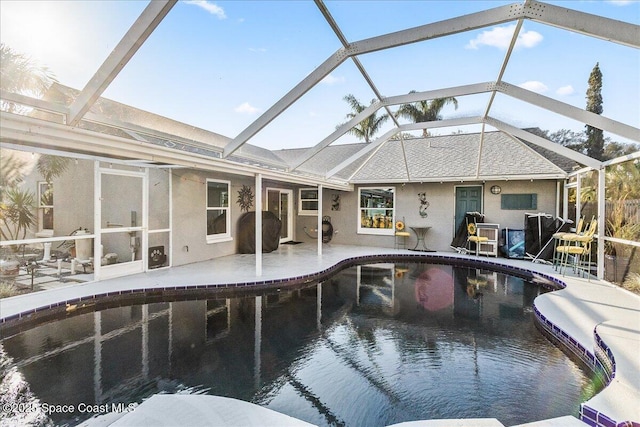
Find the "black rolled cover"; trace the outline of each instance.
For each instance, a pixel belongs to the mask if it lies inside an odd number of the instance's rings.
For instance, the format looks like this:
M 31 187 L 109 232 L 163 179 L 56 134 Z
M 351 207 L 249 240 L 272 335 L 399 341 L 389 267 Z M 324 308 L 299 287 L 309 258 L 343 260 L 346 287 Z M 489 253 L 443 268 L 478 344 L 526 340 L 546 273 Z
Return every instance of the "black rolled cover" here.
M 255 211 L 251 211 L 243 214 L 238 221 L 237 233 L 238 237 L 238 253 L 247 254 L 255 253 Z M 279 218 L 273 213 L 269 211 L 262 211 L 262 253 L 268 253 L 277 249 L 279 245 L 280 233 L 282 224 Z

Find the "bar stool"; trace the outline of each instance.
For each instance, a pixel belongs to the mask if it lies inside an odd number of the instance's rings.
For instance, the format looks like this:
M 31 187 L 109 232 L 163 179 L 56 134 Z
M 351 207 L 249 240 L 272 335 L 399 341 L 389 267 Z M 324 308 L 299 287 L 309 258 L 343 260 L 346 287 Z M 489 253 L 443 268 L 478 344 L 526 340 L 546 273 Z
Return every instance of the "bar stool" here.
M 581 277 L 584 271 L 590 281 L 591 251 L 591 246 L 597 227 L 597 220 L 594 216 L 583 235 L 571 234 L 563 236 L 560 245 L 556 247 L 556 251 L 560 254 L 560 260 L 559 265 L 564 276 L 567 266 L 570 265 L 574 268 L 574 273 L 581 269 Z M 572 257 L 572 262 L 568 261 L 570 256 Z M 585 264 L 585 257 L 587 261 Z

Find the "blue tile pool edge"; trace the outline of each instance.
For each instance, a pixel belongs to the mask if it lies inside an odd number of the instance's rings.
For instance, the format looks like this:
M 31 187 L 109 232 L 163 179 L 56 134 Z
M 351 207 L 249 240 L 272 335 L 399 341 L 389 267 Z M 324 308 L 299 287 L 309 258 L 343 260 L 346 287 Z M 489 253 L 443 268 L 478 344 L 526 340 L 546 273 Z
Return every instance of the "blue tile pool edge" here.
M 559 290 L 567 287 L 565 282 L 553 276 L 528 269 L 496 262 L 489 258 L 466 258 L 434 253 L 418 253 L 414 254 L 386 254 L 366 255 L 346 258 L 329 267 L 317 272 L 278 280 L 275 279 L 223 284 L 180 285 L 152 288 L 130 289 L 103 293 L 66 300 L 32 309 L 0 319 L 0 331 L 10 324 L 21 321 L 46 311 L 54 315 L 58 315 L 72 307 L 74 311 L 78 309 L 90 309 L 98 299 L 143 296 L 153 294 L 162 296 L 168 293 L 176 292 L 180 293 L 186 290 L 201 291 L 221 290 L 234 288 L 253 289 L 262 289 L 285 288 L 325 280 L 338 272 L 351 266 L 376 262 L 426 262 L 476 267 L 487 266 L 488 269 L 513 275 L 532 280 L 540 286 L 553 290 Z M 615 376 L 615 360 L 610 349 L 594 328 L 596 343 L 595 354 L 588 350 L 575 339 L 545 317 L 534 304 L 533 307 L 537 324 L 546 335 L 553 338 L 552 342 L 574 355 L 596 374 L 603 376 L 605 388 Z M 583 403 L 580 408 L 579 419 L 593 427 L 640 427 L 639 423 L 632 421 L 617 422 L 607 415 L 592 408 Z
M 544 277 L 545 281 L 537 284 L 552 289 L 559 289 L 564 287 L 563 283 L 550 276 L 532 272 L 527 269 L 503 264 L 486 259 L 472 258 L 463 258 L 455 256 L 427 253 L 405 254 L 392 254 L 365 255 L 346 258 L 318 272 L 287 278 L 220 284 L 176 285 L 160 287 L 131 289 L 99 293 L 60 301 L 51 304 L 47 304 L 5 317 L 0 318 L 0 330 L 10 323 L 19 322 L 42 312 L 62 308 L 78 308 L 78 305 L 85 306 L 100 299 L 124 297 L 128 298 L 138 296 L 160 294 L 174 291 L 204 291 L 227 290 L 233 288 L 262 289 L 283 288 L 325 280 L 340 271 L 354 265 L 376 262 L 389 261 L 421 262 L 428 261 L 433 263 L 450 264 L 473 267 L 489 266 L 492 270 L 507 273 L 528 279 L 532 279 L 536 277 Z
M 593 331 L 596 344 L 595 349 L 595 353 L 590 352 L 576 340 L 542 314 L 536 306 L 534 301 L 534 311 L 537 322 L 537 326 L 542 329 L 544 334 L 551 337 L 554 344 L 564 350 L 569 352 L 575 356 L 598 376 L 602 378 L 605 387 L 611 383 L 616 373 L 616 364 L 614 356 L 610 348 L 604 341 L 597 331 L 597 324 Z M 640 427 L 640 423 L 633 421 L 616 421 L 608 415 L 589 406 L 583 402 L 580 407 L 579 419 L 590 426 L 597 427 Z

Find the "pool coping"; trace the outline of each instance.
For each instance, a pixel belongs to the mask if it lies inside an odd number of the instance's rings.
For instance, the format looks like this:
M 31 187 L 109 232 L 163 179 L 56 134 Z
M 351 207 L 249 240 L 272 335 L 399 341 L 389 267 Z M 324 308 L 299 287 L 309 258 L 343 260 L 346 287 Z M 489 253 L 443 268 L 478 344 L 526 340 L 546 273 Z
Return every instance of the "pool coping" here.
M 581 279 L 569 276 L 561 276 L 548 266 L 528 262 L 518 263 L 508 259 L 478 257 L 442 252 L 423 253 L 369 248 L 369 253 L 352 256 L 343 256 L 323 267 L 312 268 L 308 273 L 290 277 L 243 280 L 233 283 L 208 283 L 145 287 L 132 287 L 104 292 L 92 291 L 96 282 L 70 286 L 79 295 L 73 298 L 66 298 L 39 305 L 29 294 L 0 300 L 1 305 L 6 300 L 20 300 L 26 302 L 24 309 L 0 318 L 0 331 L 8 329 L 17 324 L 46 321 L 47 315 L 56 316 L 63 312 L 91 310 L 96 301 L 109 300 L 116 301 L 145 296 L 160 298 L 183 294 L 185 290 L 195 293 L 225 290 L 264 290 L 286 288 L 324 280 L 341 270 L 354 265 L 385 261 L 412 262 L 452 263 L 495 270 L 536 280 L 540 285 L 560 290 L 552 293 L 555 297 L 571 288 L 573 294 L 565 295 L 559 306 L 549 303 L 549 294 L 543 294 L 534 300 L 534 312 L 539 328 L 555 342 L 561 349 L 574 355 L 593 371 L 604 377 L 606 387 L 591 399 L 581 404 L 579 418 L 588 425 L 600 427 L 640 427 L 640 391 L 637 379 L 639 374 L 634 363 L 617 364 L 617 360 L 637 359 L 637 349 L 640 342 L 640 296 L 604 281 Z M 585 302 L 574 296 L 591 286 L 598 286 L 598 305 L 609 305 L 612 316 L 591 315 L 590 323 L 591 336 L 587 337 L 584 333 L 574 333 L 576 320 L 585 321 L 582 317 L 572 317 L 572 310 L 582 310 L 579 306 Z M 620 396 L 615 395 L 622 387 L 627 401 L 620 402 Z M 619 333 L 623 328 L 628 337 L 620 339 Z M 616 307 L 621 313 L 612 314 Z M 53 291 L 43 291 L 36 294 L 49 293 Z M 5 309 L 0 310 L 0 315 L 5 313 Z

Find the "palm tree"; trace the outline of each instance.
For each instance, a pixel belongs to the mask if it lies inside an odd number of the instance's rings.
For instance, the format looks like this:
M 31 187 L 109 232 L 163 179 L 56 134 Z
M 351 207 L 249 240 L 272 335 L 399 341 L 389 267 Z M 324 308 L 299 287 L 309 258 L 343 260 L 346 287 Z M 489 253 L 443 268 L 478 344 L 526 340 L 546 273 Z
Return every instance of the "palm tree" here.
M 430 101 L 426 100 L 419 101 L 415 103 L 401 105 L 396 113 L 396 117 L 402 117 L 411 120 L 415 123 L 441 120 L 440 111 L 448 104 L 453 104 L 456 110 L 458 106 L 458 100 L 454 97 L 447 97 L 443 98 L 436 98 Z M 427 138 L 428 134 L 427 129 L 423 129 L 423 137 Z M 410 93 L 417 93 L 413 89 Z
M 16 52 L 3 43 L 0 43 L 0 89 L 7 92 L 39 97 L 43 95 L 48 89 L 52 83 L 57 81 L 53 73 L 46 67 L 38 65 L 30 58 L 23 54 Z M 4 111 L 15 112 L 19 112 L 22 108 L 12 102 L 2 101 L 0 104 L 0 109 Z
M 36 223 L 36 217 L 34 213 L 36 208 L 34 194 L 33 192 L 15 187 L 11 187 L 3 191 L 2 201 L 0 201 L 0 217 L 3 227 L 0 227 L 0 234 L 4 240 L 11 240 L 24 239 L 28 230 Z
M 70 158 L 45 154 L 41 154 L 38 159 L 36 166 L 38 171 L 50 186 L 53 180 L 54 179 L 64 174 L 70 163 Z
M 390 118 L 386 113 L 378 117 L 376 111 L 368 117 L 352 128 L 348 132 L 360 139 L 364 139 L 365 143 L 369 143 L 373 137 L 380 129 L 384 122 Z M 347 118 L 351 120 L 367 108 L 367 107 L 359 102 L 353 94 L 348 94 L 343 98 L 351 107 L 353 111 L 347 114 Z M 371 101 L 372 105 L 376 100 L 375 99 Z

